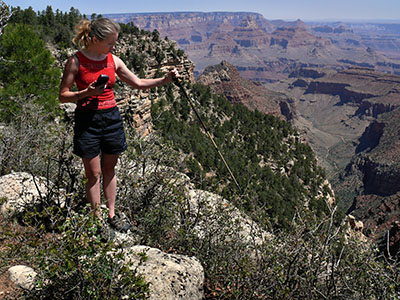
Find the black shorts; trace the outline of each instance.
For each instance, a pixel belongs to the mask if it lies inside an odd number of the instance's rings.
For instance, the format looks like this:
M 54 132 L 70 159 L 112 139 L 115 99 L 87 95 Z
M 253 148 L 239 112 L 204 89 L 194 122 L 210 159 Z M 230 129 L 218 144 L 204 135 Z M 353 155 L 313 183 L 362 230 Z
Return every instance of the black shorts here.
M 74 147 L 73 153 L 83 158 L 91 158 L 95 157 L 101 153 L 106 154 L 120 154 L 127 149 L 126 139 L 121 116 L 117 106 L 112 108 L 101 110 L 75 110 Z

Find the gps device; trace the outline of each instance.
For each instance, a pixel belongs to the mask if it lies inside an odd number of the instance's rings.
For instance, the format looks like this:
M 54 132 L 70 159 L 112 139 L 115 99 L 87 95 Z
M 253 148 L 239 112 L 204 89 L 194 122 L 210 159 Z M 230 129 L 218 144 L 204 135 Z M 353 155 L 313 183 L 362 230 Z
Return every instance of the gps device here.
M 104 74 L 101 74 L 97 79 L 95 85 L 95 87 L 103 86 L 108 82 L 109 78 L 109 76 Z

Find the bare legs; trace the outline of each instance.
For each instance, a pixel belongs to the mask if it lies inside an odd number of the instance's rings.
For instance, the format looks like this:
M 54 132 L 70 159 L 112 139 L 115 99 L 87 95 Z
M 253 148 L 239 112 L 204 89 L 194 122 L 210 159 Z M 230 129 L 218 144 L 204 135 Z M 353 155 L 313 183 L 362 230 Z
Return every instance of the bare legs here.
M 115 214 L 116 183 L 117 179 L 115 173 L 115 167 L 117 163 L 119 155 L 103 154 L 102 160 L 99 155 L 93 158 L 82 158 L 84 164 L 86 177 L 87 177 L 86 192 L 87 197 L 93 211 L 96 216 L 100 217 L 100 213 L 99 209 L 100 203 L 100 188 L 101 174 L 103 177 L 103 189 L 106 200 L 106 204 L 109 210 L 109 217 L 112 218 Z

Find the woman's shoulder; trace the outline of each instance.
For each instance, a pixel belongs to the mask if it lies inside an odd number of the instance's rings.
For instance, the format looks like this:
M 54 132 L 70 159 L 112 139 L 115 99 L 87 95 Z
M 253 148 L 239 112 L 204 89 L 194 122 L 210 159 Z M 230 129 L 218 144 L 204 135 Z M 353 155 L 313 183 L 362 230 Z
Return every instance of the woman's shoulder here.
M 111 56 L 114 61 L 120 61 L 121 59 L 117 56 L 114 54 L 110 53 Z
M 80 52 L 76 52 L 67 59 L 66 66 L 70 69 L 78 71 L 79 69 L 79 58 L 78 53 Z
M 111 53 L 110 52 L 111 56 L 111 57 L 113 61 L 116 68 L 117 70 L 119 66 L 120 68 L 122 60 L 117 56 Z
M 79 63 L 80 57 L 80 51 L 78 51 L 74 53 L 68 57 L 67 62 L 74 62 L 78 61 Z

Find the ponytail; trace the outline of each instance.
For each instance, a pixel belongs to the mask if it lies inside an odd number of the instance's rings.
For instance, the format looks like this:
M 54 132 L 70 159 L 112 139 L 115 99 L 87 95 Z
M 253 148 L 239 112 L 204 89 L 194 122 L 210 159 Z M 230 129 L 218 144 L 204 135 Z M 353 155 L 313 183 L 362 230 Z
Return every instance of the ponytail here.
M 89 47 L 92 42 L 92 38 L 95 37 L 100 40 L 104 40 L 111 34 L 115 32 L 119 32 L 120 28 L 119 24 L 109 19 L 105 18 L 100 18 L 92 21 L 86 20 L 88 19 L 83 19 L 76 25 L 75 30 L 76 34 L 72 41 L 74 45 L 76 45 L 80 48 L 85 48 Z
M 92 38 L 90 32 L 91 32 L 90 27 L 91 22 L 90 21 L 86 19 L 82 19 L 75 27 L 75 36 L 72 40 L 73 44 L 78 46 L 80 48 L 86 48 L 90 45 Z

